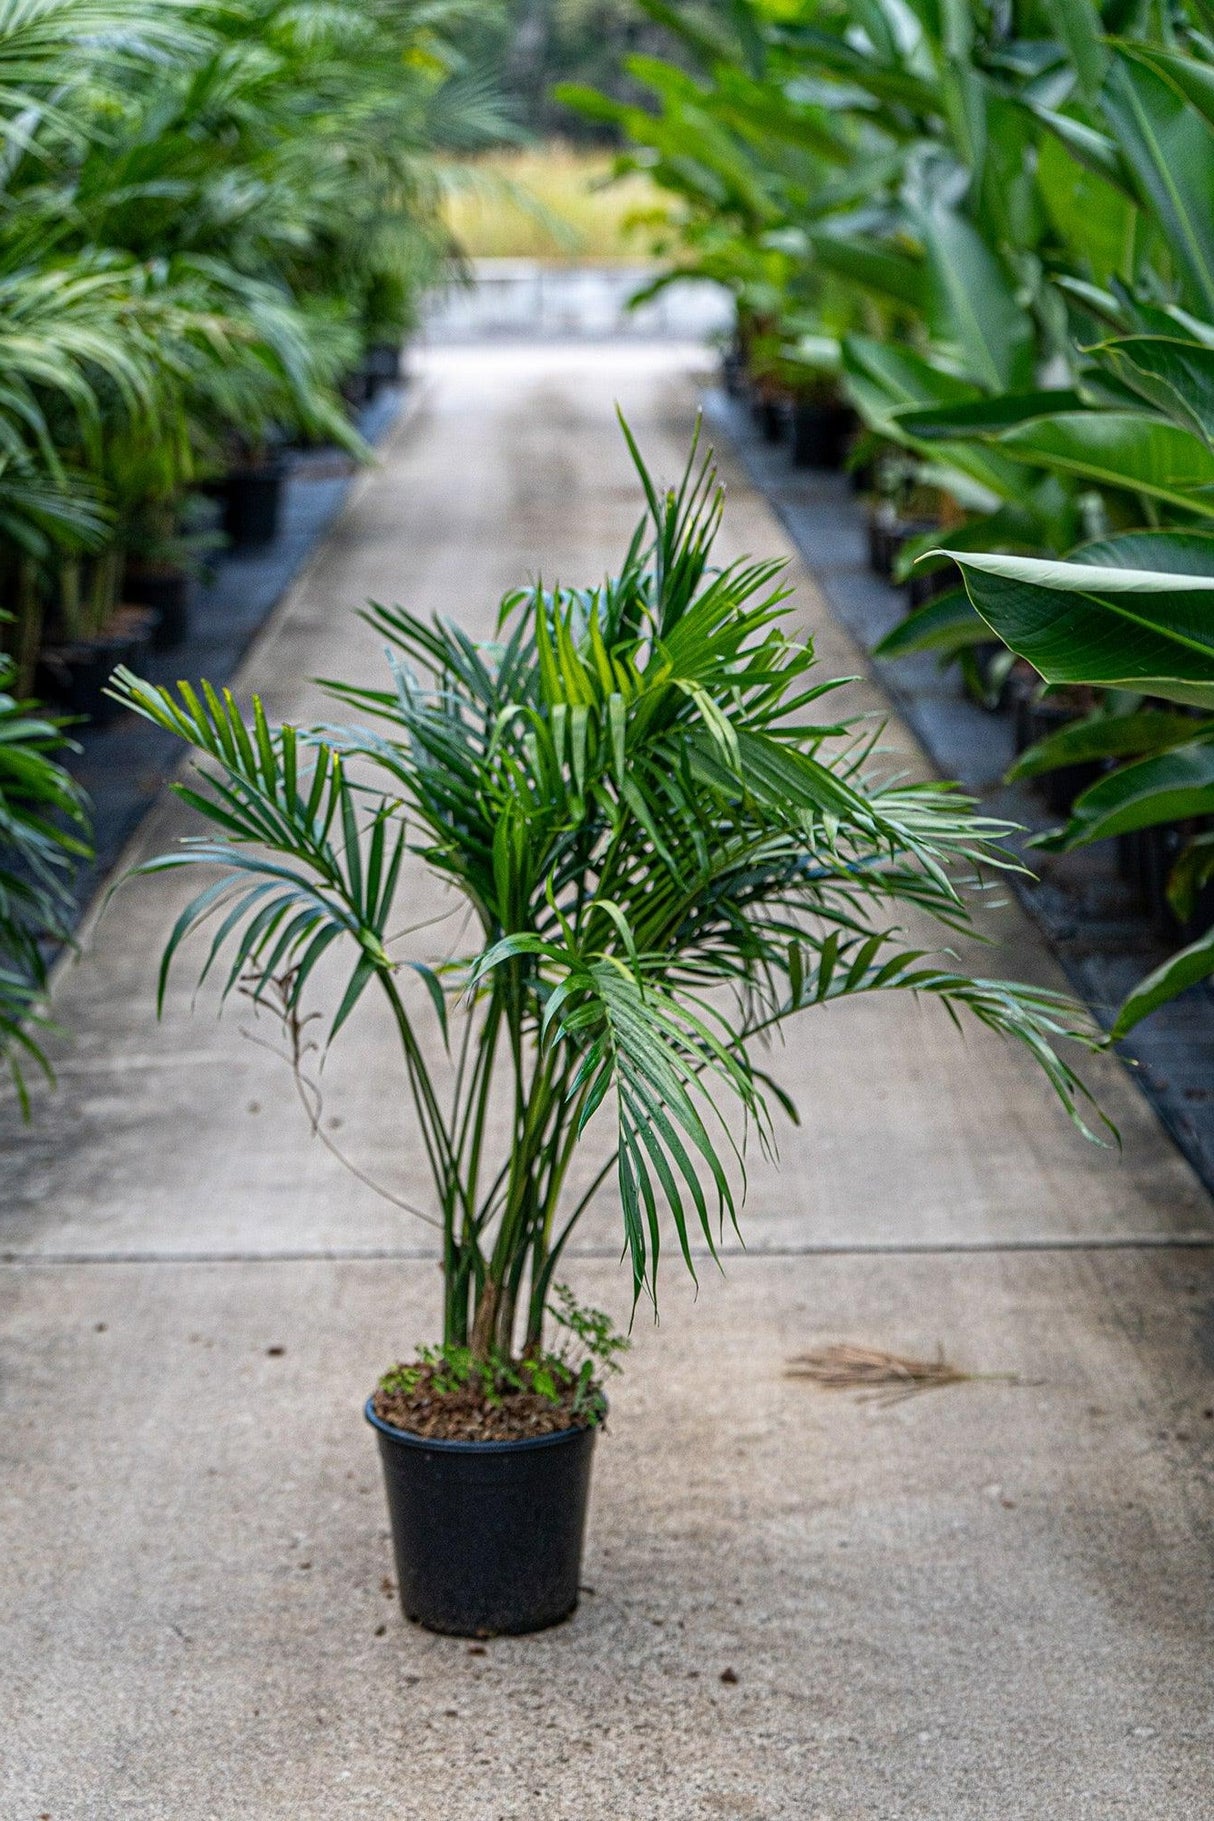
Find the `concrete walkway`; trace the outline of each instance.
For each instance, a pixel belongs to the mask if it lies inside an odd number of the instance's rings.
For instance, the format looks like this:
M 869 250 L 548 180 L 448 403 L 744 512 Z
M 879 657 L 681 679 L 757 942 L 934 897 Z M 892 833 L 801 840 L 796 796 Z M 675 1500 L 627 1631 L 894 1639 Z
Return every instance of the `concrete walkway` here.
M 1214 1256 L 1170 1241 L 1214 1230 L 1207 1199 L 1114 1063 L 1091 1074 L 1126 1143 L 1122 1159 L 1077 1140 L 1026 1062 L 978 1032 L 959 1045 L 942 1013 L 891 1000 L 806 1016 L 777 1060 L 803 1111 L 778 1172 L 754 1166 L 747 1220 L 751 1251 L 691 1291 L 671 1268 L 660 1328 L 642 1322 L 599 1454 L 584 1600 L 573 1623 L 541 1637 L 469 1647 L 406 1628 L 396 1608 L 377 1461 L 359 1406 L 381 1365 L 434 1333 L 438 1286 L 426 1236 L 308 1142 L 281 1066 L 207 1002 L 190 1019 L 185 972 L 162 1026 L 152 1019 L 154 958 L 184 893 L 163 880 L 126 890 L 60 981 L 59 1011 L 77 1039 L 30 1136 L 6 1114 L 5 1205 L 0 1220 L 0 1813 L 5 1820 L 383 1821 L 979 1821 L 1207 1821 L 1214 1777 L 1211 1461 L 1214 1450 Z M 618 560 L 637 515 L 637 493 L 611 414 L 618 398 L 659 471 L 679 463 L 693 415 L 695 353 L 668 346 L 439 351 L 427 359 L 417 404 L 245 667 L 278 715 L 315 711 L 314 675 L 378 678 L 381 654 L 352 611 L 366 596 L 401 598 L 485 630 L 501 590 L 530 574 L 589 580 Z M 360 1163 L 408 1190 L 410 1137 L 387 1034 L 372 1024 L 333 1057 L 326 1113 Z M 783 1376 L 787 1356 L 832 1337 L 948 1356 L 972 1371 L 1020 1375 L 876 1407 Z M 604 1196 L 569 1274 L 586 1296 L 627 1312 L 614 1208 Z M 734 474 L 725 545 L 766 555 L 786 545 L 766 507 Z M 861 666 L 800 571 L 797 601 L 831 671 Z M 1054 977 L 1030 930 L 1009 910 L 1004 965 Z M 155 811 L 139 849 L 159 848 L 186 820 L 171 803 Z

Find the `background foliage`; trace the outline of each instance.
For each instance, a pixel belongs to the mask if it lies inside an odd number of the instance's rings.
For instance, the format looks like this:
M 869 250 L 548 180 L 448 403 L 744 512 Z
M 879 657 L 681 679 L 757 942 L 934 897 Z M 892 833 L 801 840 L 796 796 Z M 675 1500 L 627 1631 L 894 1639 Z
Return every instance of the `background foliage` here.
M 1214 667 L 1214 23 L 1209 7 L 1140 0 L 985 0 L 726 0 L 689 9 L 640 0 L 643 12 L 682 38 L 682 61 L 633 57 L 629 72 L 649 91 L 642 106 L 584 88 L 563 90 L 565 102 L 618 127 L 633 147 L 620 168 L 642 168 L 673 197 L 675 269 L 715 277 L 737 297 L 739 354 L 756 389 L 773 399 L 845 394 L 862 416 L 881 491 L 922 533 L 903 543 L 903 571 L 922 555 L 958 563 L 957 581 L 884 641 L 886 655 L 924 648 L 961 662 L 978 693 L 998 697 L 1020 653 L 1082 722 L 1023 756 L 1019 769 L 1030 776 L 1082 760 L 1105 768 L 1049 845 L 1060 847 L 1167 827 L 1175 837 L 1170 896 L 1182 921 L 1200 914 L 1214 876 L 1214 725 L 1206 719 Z M 1214 931 L 1205 930 L 1122 1007 L 1118 1032 L 1214 968 Z M 983 660 L 994 630 L 1010 650 Z
M 262 464 L 289 438 L 335 440 L 362 454 L 341 389 L 369 346 L 398 345 L 451 243 L 440 205 L 464 155 L 500 137 L 507 123 L 490 78 L 465 46 L 472 20 L 493 21 L 495 7 L 455 0 L 0 0 L 0 622 L 3 758 L 0 768 L 0 1053 L 28 1048 L 19 1026 L 43 982 L 45 945 L 65 934 L 64 881 L 82 834 L 77 799 L 48 755 L 61 737 L 25 708 L 42 648 L 106 651 L 131 565 L 179 565 L 190 557 L 191 495 L 232 467 Z

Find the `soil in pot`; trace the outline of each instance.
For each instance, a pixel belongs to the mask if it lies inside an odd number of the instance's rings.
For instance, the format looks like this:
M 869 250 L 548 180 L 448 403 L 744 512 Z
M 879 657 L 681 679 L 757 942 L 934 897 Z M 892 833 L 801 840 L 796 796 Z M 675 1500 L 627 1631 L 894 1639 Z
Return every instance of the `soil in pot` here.
M 422 1361 L 410 1366 L 399 1365 L 386 1375 L 370 1400 L 375 1414 L 388 1425 L 426 1439 L 474 1442 L 524 1440 L 573 1428 L 593 1426 L 601 1406 L 601 1394 L 580 1392 L 576 1376 L 549 1364 L 555 1395 L 546 1395 L 525 1385 L 500 1384 L 487 1391 L 481 1380 L 472 1377 L 453 1385 L 449 1368 L 442 1362 Z

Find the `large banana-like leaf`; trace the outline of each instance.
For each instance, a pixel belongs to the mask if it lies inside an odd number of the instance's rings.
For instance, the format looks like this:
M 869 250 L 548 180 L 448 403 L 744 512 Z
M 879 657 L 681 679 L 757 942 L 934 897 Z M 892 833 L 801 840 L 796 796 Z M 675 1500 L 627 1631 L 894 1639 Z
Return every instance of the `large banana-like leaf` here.
M 920 313 L 926 309 L 928 289 L 927 274 L 922 260 L 905 251 L 865 236 L 826 227 L 807 235 L 807 241 L 819 267 L 870 292 Z
M 915 412 L 982 400 L 979 387 L 935 366 L 907 347 L 851 335 L 842 343 L 843 365 L 849 394 L 871 429 L 890 440 L 914 447 L 915 439 L 902 428 L 901 414 L 914 408 Z M 1000 500 L 1024 500 L 1028 494 L 1018 463 L 1008 461 L 995 446 L 987 448 L 976 442 L 957 440 L 929 448 L 932 459 L 983 487 Z
M 1138 336 L 1108 341 L 1097 350 L 1098 356 L 1124 385 L 1151 403 L 1175 425 L 1198 436 L 1214 449 L 1214 347 L 1204 346 L 1191 340 L 1160 336 Z
M 1090 270 L 1094 279 L 1104 285 L 1113 277 L 1132 277 L 1138 206 L 1132 183 L 1125 175 L 1115 145 L 1102 134 L 1090 133 L 1098 148 L 1094 157 L 1091 146 L 1075 146 L 1073 134 L 1090 131 L 1068 117 L 1036 115 L 1047 126 L 1059 125 L 1065 118 L 1069 132 L 1048 132 L 1037 145 L 1036 186 L 1049 218 L 1077 268 Z
M 1214 722 L 1195 722 L 1191 714 L 1161 709 L 1140 708 L 1123 713 L 1097 713 L 1072 723 L 1038 741 L 1021 753 L 1007 773 L 1009 781 L 1042 776 L 1063 767 L 1099 760 L 1115 760 L 1147 756 L 1190 743 L 1198 731 L 1205 737 L 1214 734 Z
M 950 441 L 970 437 L 993 438 L 1018 425 L 1084 409 L 1084 401 L 1078 393 L 1068 388 L 1002 394 L 925 409 L 914 407 L 897 411 L 895 420 L 900 428 L 915 439 L 925 441 Z
M 1108 65 L 1109 53 L 1102 40 L 1102 31 L 1099 9 L 1088 0 L 1054 0 L 1050 10 L 1056 30 L 1066 47 L 1075 70 L 1080 90 L 1089 102 L 1095 99 Z
M 1214 570 L 1192 574 L 1192 544 L 1180 539 L 1174 566 L 1165 567 L 1168 539 L 1161 533 L 1153 543 L 1153 568 L 1131 568 L 1077 561 L 1063 562 L 1008 555 L 976 555 L 959 549 L 948 552 L 961 567 L 970 599 L 987 624 L 1051 683 L 1082 683 L 1129 690 L 1214 709 Z
M 917 220 L 930 265 L 934 323 L 937 339 L 952 346 L 970 378 L 991 391 L 1017 390 L 1031 383 L 1034 354 L 1032 323 L 1017 298 L 1013 281 L 975 227 L 956 211 L 934 205 L 922 211 Z
M 1114 1039 L 1123 1038 L 1153 1011 L 1214 974 L 1214 928 L 1197 940 L 1173 955 L 1141 981 L 1127 997 L 1117 1015 L 1110 1033 Z
M 1172 87 L 1214 128 L 1214 64 L 1159 44 L 1135 43 L 1121 46 L 1124 54 L 1146 68 L 1153 71 Z
M 873 656 L 889 659 L 925 651 L 934 651 L 944 659 L 990 640 L 990 628 L 975 610 L 964 589 L 950 589 L 909 614 L 873 647 Z
M 1142 199 L 1154 212 L 1191 290 L 1192 301 L 1206 317 L 1214 316 L 1214 157 L 1214 134 L 1205 119 L 1171 83 L 1140 59 L 1132 47 L 1124 46 L 1117 50 L 1102 93 L 1103 111 L 1115 133 L 1124 159 L 1136 180 Z
M 1130 571 L 1159 571 L 1169 575 L 1214 578 L 1214 531 L 1202 529 L 1137 530 L 1112 534 L 1089 541 L 1070 552 L 1068 561 L 1091 567 L 1122 569 Z
M 1149 827 L 1214 813 L 1214 744 L 1193 742 L 1118 768 L 1078 795 L 1064 828 L 1034 843 L 1051 851 L 1067 851 L 1104 839 Z
M 1214 451 L 1192 434 L 1173 425 L 1132 411 L 1065 412 L 1054 418 L 1030 420 L 1000 435 L 994 447 L 1014 459 L 1069 474 L 1121 491 L 1145 495 L 1186 513 L 1214 518 Z

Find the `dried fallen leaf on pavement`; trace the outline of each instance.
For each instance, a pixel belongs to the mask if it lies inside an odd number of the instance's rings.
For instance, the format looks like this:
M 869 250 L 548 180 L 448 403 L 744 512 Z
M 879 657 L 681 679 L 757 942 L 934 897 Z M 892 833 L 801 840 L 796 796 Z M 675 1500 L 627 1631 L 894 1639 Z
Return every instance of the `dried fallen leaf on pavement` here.
M 935 1359 L 918 1359 L 841 1341 L 787 1360 L 784 1376 L 808 1379 L 825 1389 L 871 1391 L 879 1402 L 893 1402 L 925 1390 L 980 1379 L 1019 1383 L 1014 1374 L 970 1374 L 946 1362 L 941 1348 Z

